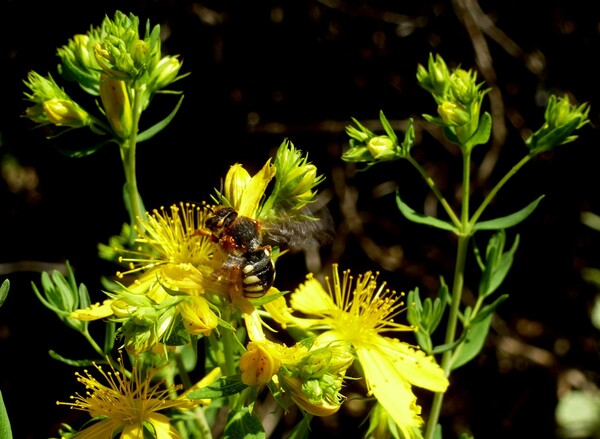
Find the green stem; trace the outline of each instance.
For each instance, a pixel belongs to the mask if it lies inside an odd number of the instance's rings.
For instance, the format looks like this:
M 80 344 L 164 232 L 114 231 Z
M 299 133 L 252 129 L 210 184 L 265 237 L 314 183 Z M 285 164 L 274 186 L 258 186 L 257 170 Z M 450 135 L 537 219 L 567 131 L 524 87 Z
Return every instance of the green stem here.
M 454 342 L 456 337 L 457 327 L 464 283 L 464 276 L 467 252 L 470 235 L 467 229 L 468 225 L 470 185 L 470 152 L 466 150 L 463 154 L 463 176 L 462 199 L 461 218 L 460 227 L 461 233 L 458 237 L 458 244 L 450 307 L 445 336 L 445 344 L 450 344 Z M 436 393 L 434 396 L 431 409 L 427 423 L 424 439 L 432 439 L 440 416 L 444 393 Z M 446 376 L 449 377 L 451 370 L 453 350 L 448 350 L 442 354 L 441 366 Z
M 435 195 L 450 218 L 455 226 L 460 227 L 461 225 L 460 221 L 436 185 L 434 181 L 414 158 L 409 155 L 406 158 L 417 170 Z
M 471 218 L 469 222 L 469 227 L 472 228 L 483 213 L 486 208 L 495 197 L 499 191 L 509 179 L 513 176 L 530 160 L 536 155 L 532 153 L 529 153 L 521 159 L 518 163 L 514 165 L 508 173 L 504 175 L 502 179 L 498 182 L 486 197 Z
M 88 332 L 87 328 L 83 331 L 81 331 L 82 334 L 90 344 L 94 350 L 98 353 L 101 358 L 105 358 L 106 354 Z
M 140 226 L 139 219 L 144 218 L 143 204 L 138 189 L 136 173 L 136 156 L 137 134 L 142 111 L 141 106 L 141 100 L 142 90 L 135 89 L 132 110 L 133 116 L 131 133 L 128 139 L 121 144 L 121 156 L 125 173 L 126 185 L 126 195 L 129 200 L 125 200 L 128 207 L 130 218 L 130 224 Z

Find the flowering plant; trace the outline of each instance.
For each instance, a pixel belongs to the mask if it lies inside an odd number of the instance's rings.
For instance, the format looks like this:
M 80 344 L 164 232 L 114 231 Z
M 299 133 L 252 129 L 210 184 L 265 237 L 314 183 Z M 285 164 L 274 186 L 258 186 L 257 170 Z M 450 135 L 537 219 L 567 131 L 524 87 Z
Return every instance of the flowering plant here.
M 60 436 L 81 438 L 266 437 L 258 408 L 271 397 L 284 412 L 298 410 L 303 416 L 290 430 L 290 437 L 307 437 L 311 419 L 336 413 L 345 401 L 344 385 L 352 379 L 364 380 L 367 397 L 373 397 L 368 437 L 441 438 L 438 418 L 451 371 L 473 359 L 481 348 L 492 314 L 507 295 L 491 299 L 509 270 L 518 240 L 507 251 L 505 230 L 528 217 L 541 198 L 517 212 L 494 220 L 479 221 L 485 209 L 508 179 L 535 155 L 576 139 L 575 131 L 587 123 L 588 105 L 573 107 L 567 100 L 551 97 L 546 112 L 546 123 L 525 142 L 530 152 L 501 180 L 472 215 L 469 206 L 469 165 L 472 148 L 487 143 L 491 130 L 490 115 L 482 111 L 486 91 L 471 70 L 449 70 L 440 56 L 430 56 L 428 67 L 418 66 L 417 80 L 438 104 L 438 116 L 425 115 L 426 120 L 441 127 L 448 140 L 458 145 L 464 161 L 462 208 L 457 215 L 432 180 L 410 154 L 415 138 L 411 122 L 401 142 L 382 112 L 379 117 L 386 134 L 377 135 L 358 122 L 347 128 L 351 146 L 341 158 L 371 166 L 383 161 L 406 159 L 421 173 L 449 217 L 448 221 L 417 213 L 396 195 L 397 206 L 407 219 L 455 233 L 458 238 L 455 278 L 450 291 L 443 283 L 437 298 L 422 298 L 416 288 L 405 299 L 370 269 L 355 275 L 333 263 L 324 276 L 313 272 L 290 294 L 277 288 L 278 260 L 296 246 L 285 227 L 304 234 L 303 245 L 319 245 L 328 234 L 326 221 L 316 213 L 317 188 L 324 178 L 301 151 L 287 139 L 253 176 L 241 163 L 231 164 L 221 187 L 200 203 L 177 202 L 166 208 L 146 209 L 136 181 L 136 146 L 167 127 L 180 107 L 184 94 L 168 88 L 185 74 L 178 56 L 162 56 L 159 27 L 148 24 L 141 35 L 138 17 L 117 12 L 83 35 L 76 35 L 58 50 L 60 77 L 75 83 L 96 102 L 96 109 L 74 99 L 50 76 L 31 72 L 26 81 L 28 106 L 25 116 L 40 125 L 53 128 L 53 137 L 84 127 L 103 140 L 91 146 L 63 151 L 76 158 L 116 144 L 125 174 L 124 203 L 129 215 L 119 234 L 100 247 L 100 256 L 119 266 L 112 277 L 105 280 L 102 298 L 77 281 L 73 271 L 44 273 L 33 289 L 39 300 L 67 326 L 85 337 L 95 353 L 94 358 L 65 358 L 53 352 L 54 359 L 78 368 L 75 379 L 87 388 L 61 404 L 90 414 L 91 421 L 81 426 L 62 425 Z M 495 230 L 484 254 L 475 253 L 482 273 L 477 304 L 460 310 L 468 242 L 475 232 Z M 168 117 L 145 128 L 144 113 L 157 93 L 180 95 Z M 426 424 L 413 386 L 436 392 Z M 445 316 L 447 321 L 444 343 L 436 346 L 433 334 Z M 0 405 L 0 419 L 6 435 L 10 411 Z M 90 325 L 105 325 L 103 340 L 91 334 Z M 418 346 L 391 335 L 413 333 Z M 7 280 L 0 289 L 0 306 L 9 291 Z M 407 324 L 395 321 L 406 308 Z M 460 319 L 462 333 L 456 336 Z

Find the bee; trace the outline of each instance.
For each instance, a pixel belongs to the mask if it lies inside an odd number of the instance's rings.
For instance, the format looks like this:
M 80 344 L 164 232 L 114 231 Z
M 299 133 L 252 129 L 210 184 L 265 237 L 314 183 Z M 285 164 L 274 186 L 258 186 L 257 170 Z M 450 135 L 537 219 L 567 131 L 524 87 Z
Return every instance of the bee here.
M 227 258 L 223 268 L 227 270 L 240 270 L 242 292 L 246 298 L 258 298 L 263 296 L 273 285 L 275 277 L 275 266 L 272 260 L 272 247 L 268 245 L 262 245 L 261 226 L 258 221 L 238 214 L 235 209 L 225 206 L 218 206 L 206 220 L 205 226 L 211 233 L 212 240 L 219 245 L 227 254 Z
M 294 251 L 318 246 L 329 241 L 332 235 L 333 223 L 330 217 L 324 222 L 307 220 L 301 221 L 296 221 L 281 214 L 278 221 L 266 223 L 241 215 L 232 207 L 220 205 L 213 209 L 211 215 L 205 220 L 205 227 L 209 232 L 212 240 L 227 254 L 227 258 L 223 265 L 223 272 L 239 272 L 241 293 L 248 298 L 261 298 L 273 285 L 276 273 L 273 258 L 273 246 L 282 247 Z

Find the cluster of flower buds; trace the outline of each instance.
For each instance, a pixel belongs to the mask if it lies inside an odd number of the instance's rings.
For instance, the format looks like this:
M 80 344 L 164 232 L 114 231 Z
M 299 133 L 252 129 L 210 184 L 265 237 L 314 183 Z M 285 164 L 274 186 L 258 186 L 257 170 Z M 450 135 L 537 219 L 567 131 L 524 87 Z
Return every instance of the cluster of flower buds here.
M 482 89 L 483 83 L 476 83 L 477 77 L 475 71 L 458 68 L 450 71 L 442 57 L 438 55 L 434 56 L 430 54 L 427 69 L 419 64 L 417 71 L 417 80 L 420 85 L 431 94 L 438 106 L 437 110 L 439 117 L 424 115 L 426 119 L 443 127 L 448 139 L 468 150 L 476 145 L 488 142 L 491 126 L 491 116 L 487 113 L 481 114 L 482 102 L 489 89 Z
M 182 63 L 177 56 L 161 56 L 160 25 L 152 27 L 147 23 L 144 36 L 139 34 L 139 19 L 133 14 L 127 15 L 117 11 L 112 19 L 106 17 L 100 27 L 92 28 L 85 34 L 77 34 L 56 52 L 61 60 L 57 70 L 65 80 L 77 83 L 84 91 L 93 96 L 100 96 L 103 116 L 93 117 L 63 91 L 50 75 L 45 78 L 34 71 L 30 72 L 26 85 L 31 93 L 25 93 L 26 98 L 35 104 L 26 110 L 26 116 L 41 125 L 51 124 L 63 127 L 77 128 L 88 126 L 96 132 L 112 134 L 117 140 L 124 140 L 137 133 L 137 121 L 141 112 L 147 108 L 153 95 L 178 79 Z

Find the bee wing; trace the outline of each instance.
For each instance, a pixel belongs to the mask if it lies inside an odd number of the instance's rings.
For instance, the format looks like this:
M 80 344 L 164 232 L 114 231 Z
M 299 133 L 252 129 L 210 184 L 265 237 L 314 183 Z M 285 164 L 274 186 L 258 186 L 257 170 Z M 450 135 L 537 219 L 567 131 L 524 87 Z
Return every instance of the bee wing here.
M 329 211 L 325 206 L 317 211 L 313 212 L 306 208 L 303 211 L 300 216 L 292 217 L 285 212 L 278 213 L 278 220 L 264 223 L 262 229 L 262 244 L 267 245 L 275 246 L 283 249 L 288 249 L 294 252 L 316 249 L 321 246 L 331 243 L 335 237 L 334 221 Z
M 228 294 L 235 290 L 237 291 L 241 291 L 241 283 L 242 273 L 241 268 L 243 265 L 243 258 L 232 254 L 228 254 L 225 260 L 220 268 L 211 271 L 207 270 L 204 274 L 204 280 L 203 282 L 206 289 L 221 294 Z

